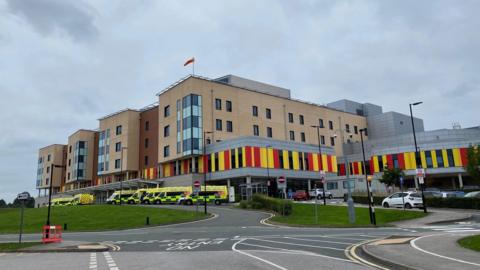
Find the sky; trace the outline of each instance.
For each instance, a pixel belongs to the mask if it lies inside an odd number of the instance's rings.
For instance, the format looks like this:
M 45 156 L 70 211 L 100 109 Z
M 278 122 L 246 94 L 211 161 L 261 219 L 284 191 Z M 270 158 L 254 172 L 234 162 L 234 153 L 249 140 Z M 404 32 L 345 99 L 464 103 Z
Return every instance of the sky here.
M 80 128 L 96 129 L 100 117 L 125 108 L 140 108 L 157 101 L 154 94 L 192 72 L 183 66 L 185 59 L 195 56 L 195 74 L 211 78 L 232 74 L 291 89 L 292 97 L 323 104 L 345 98 L 382 105 L 385 111 L 408 113 L 408 103 L 423 100 L 423 105 L 415 107 L 415 115 L 423 119 L 427 130 L 452 127 L 454 121 L 465 127 L 480 125 L 480 80 L 479 76 L 480 64 L 480 1 L 407 1 L 382 0 L 372 1 L 272 1 L 264 0 L 199 1 L 21 0 L 0 0 L 0 197 L 10 201 L 21 191 L 35 193 L 38 148 L 55 143 L 66 143 L 69 135 Z

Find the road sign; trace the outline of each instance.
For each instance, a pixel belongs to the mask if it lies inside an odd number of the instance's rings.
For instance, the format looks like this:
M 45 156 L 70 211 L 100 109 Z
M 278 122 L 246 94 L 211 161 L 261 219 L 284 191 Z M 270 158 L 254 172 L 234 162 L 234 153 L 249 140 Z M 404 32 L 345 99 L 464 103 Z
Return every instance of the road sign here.
M 401 175 L 399 179 L 400 181 L 400 185 L 403 185 L 404 181 L 404 180 L 402 176 Z
M 423 177 L 419 177 L 418 180 L 419 184 L 424 184 L 424 178 Z
M 196 180 L 195 182 L 194 180 L 194 186 L 195 188 L 199 188 L 200 186 L 200 181 Z
M 28 192 L 23 192 L 19 194 L 18 193 L 17 198 L 19 200 L 28 200 L 29 198 L 30 197 Z
M 277 188 L 280 189 L 286 189 L 287 184 L 286 180 L 284 176 L 279 176 L 277 179 Z
M 418 178 L 424 178 L 425 176 L 425 170 L 422 168 L 417 168 L 416 170 L 416 174 Z

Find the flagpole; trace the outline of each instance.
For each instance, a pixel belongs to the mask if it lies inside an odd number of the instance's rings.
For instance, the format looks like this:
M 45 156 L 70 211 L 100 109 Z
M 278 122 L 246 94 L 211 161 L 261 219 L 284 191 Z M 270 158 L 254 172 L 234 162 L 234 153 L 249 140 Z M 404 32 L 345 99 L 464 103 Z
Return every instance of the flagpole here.
M 195 62 L 193 60 L 192 67 L 192 76 L 194 76 L 194 70 L 195 72 L 194 65 L 195 67 Z

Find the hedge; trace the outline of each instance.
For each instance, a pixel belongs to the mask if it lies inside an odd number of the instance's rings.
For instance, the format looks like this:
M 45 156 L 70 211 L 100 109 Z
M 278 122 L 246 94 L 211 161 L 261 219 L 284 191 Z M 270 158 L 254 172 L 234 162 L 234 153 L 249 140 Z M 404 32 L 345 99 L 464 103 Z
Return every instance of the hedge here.
M 368 198 L 367 196 L 358 196 L 352 195 L 352 200 L 353 198 L 354 203 L 367 204 L 369 203 Z M 373 198 L 374 200 L 374 204 L 377 205 L 381 205 L 382 202 L 385 197 L 374 196 Z
M 275 212 L 281 215 L 290 215 L 292 212 L 292 202 L 288 200 L 278 199 L 258 194 L 254 194 L 251 200 L 246 201 L 244 200 L 240 202 L 240 207 L 244 209 L 261 209 Z
M 479 209 L 480 211 L 480 198 L 464 198 L 453 197 L 449 198 L 426 198 L 427 206 L 428 207 L 449 208 L 471 209 Z
M 449 198 L 426 198 L 427 207 L 448 208 L 471 209 L 480 209 L 480 198 L 470 198 L 453 197 Z M 355 203 L 368 204 L 368 197 L 364 196 L 352 196 Z M 382 202 L 385 197 L 374 196 L 374 204 L 380 207 Z

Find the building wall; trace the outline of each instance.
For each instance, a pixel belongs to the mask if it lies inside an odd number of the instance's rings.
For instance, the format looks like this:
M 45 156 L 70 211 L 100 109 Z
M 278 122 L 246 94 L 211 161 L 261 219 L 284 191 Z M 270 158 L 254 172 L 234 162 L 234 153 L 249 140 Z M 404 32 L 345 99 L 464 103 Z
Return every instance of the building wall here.
M 52 164 L 61 166 L 65 166 L 66 156 L 66 145 L 55 144 L 40 149 L 38 156 L 37 178 L 36 187 L 38 189 L 48 189 L 50 185 L 50 170 Z M 53 183 L 52 181 L 53 192 L 59 192 L 64 183 L 65 169 L 63 168 L 54 168 L 53 173 Z
M 96 180 L 97 176 L 97 166 L 98 144 L 98 136 L 96 131 L 86 130 L 79 130 L 68 137 L 66 168 L 66 190 L 88 186 L 92 185 L 92 181 Z M 78 155 L 82 155 L 84 162 L 78 162 Z M 83 142 L 84 148 L 78 148 L 79 142 Z M 77 169 L 82 172 L 81 175 L 76 176 Z
M 154 107 L 145 110 L 140 113 L 140 119 L 139 158 L 139 166 L 141 173 L 141 177 L 145 179 L 154 179 L 158 178 L 158 172 L 157 168 L 158 158 L 158 130 L 159 124 L 158 117 L 159 119 L 158 105 Z
M 386 112 L 388 113 L 379 114 L 367 117 L 369 139 L 386 138 L 396 136 L 403 134 L 412 134 L 412 130 L 411 117 L 407 115 L 402 114 L 395 112 Z M 424 132 L 424 127 L 423 120 L 418 118 L 414 118 L 414 123 L 416 132 Z
M 295 142 L 301 142 L 301 132 L 305 133 L 305 144 L 318 144 L 317 131 L 309 126 L 319 124 L 319 119 L 323 119 L 324 128 L 320 129 L 321 135 L 325 136 L 325 146 L 331 146 L 330 138 L 339 133 L 339 128 L 345 129 L 345 124 L 350 124 L 351 141 L 360 141 L 360 133 L 355 134 L 353 126 L 357 126 L 357 130 L 366 127 L 366 121 L 365 117 L 339 111 L 316 105 L 248 90 L 195 77 L 191 77 L 159 95 L 159 137 L 159 150 L 158 154 L 160 163 L 183 157 L 182 153 L 177 153 L 176 146 L 177 142 L 176 131 L 177 112 L 176 107 L 177 101 L 192 93 L 202 96 L 202 104 L 203 130 L 214 132 L 207 137 L 213 142 L 227 140 L 243 136 L 253 136 L 253 125 L 259 125 L 259 137 L 267 137 L 267 127 L 271 127 L 273 132 L 272 139 L 289 141 L 289 131 L 295 131 Z M 341 153 L 340 139 L 336 138 L 334 147 L 337 154 Z M 233 132 L 226 132 L 226 121 L 233 121 Z M 222 120 L 222 131 L 215 130 L 216 119 Z M 170 136 L 163 138 L 164 126 L 170 126 Z M 222 103 L 222 110 L 215 109 L 215 99 L 220 99 Z M 226 112 L 226 100 L 232 101 L 232 112 Z M 168 144 L 170 151 L 170 157 L 163 157 L 163 151 Z M 258 106 L 258 117 L 252 116 L 252 106 Z M 170 116 L 164 117 L 164 111 L 166 106 L 170 106 Z M 288 123 L 288 113 L 293 113 L 294 123 Z M 271 110 L 272 119 L 266 119 L 266 108 Z M 299 124 L 299 115 L 304 116 L 304 125 Z M 333 128 L 329 130 L 329 121 L 333 121 Z M 339 118 L 343 124 L 339 127 Z
M 135 110 L 125 110 L 107 117 L 100 119 L 99 137 L 99 147 L 98 168 L 99 184 L 113 182 L 121 179 L 129 179 L 138 177 L 139 165 L 139 138 L 140 112 Z M 116 135 L 116 129 L 121 125 L 121 133 Z M 123 152 L 123 163 L 121 159 L 122 153 L 121 147 L 127 147 Z M 116 143 L 121 143 L 120 149 L 116 150 Z M 102 141 L 102 136 L 104 136 L 105 145 L 100 145 Z M 116 159 L 120 166 L 115 168 Z

